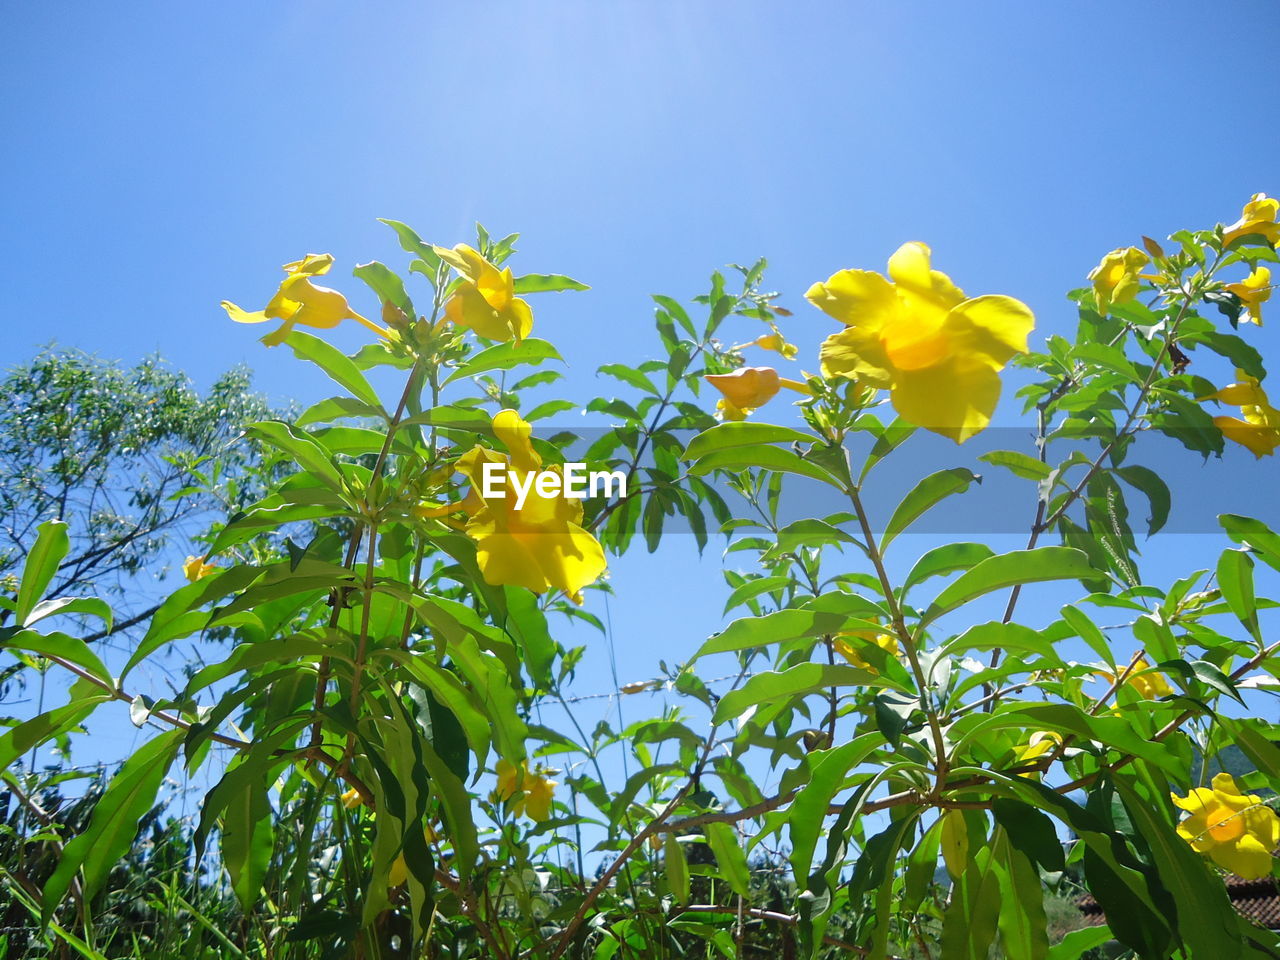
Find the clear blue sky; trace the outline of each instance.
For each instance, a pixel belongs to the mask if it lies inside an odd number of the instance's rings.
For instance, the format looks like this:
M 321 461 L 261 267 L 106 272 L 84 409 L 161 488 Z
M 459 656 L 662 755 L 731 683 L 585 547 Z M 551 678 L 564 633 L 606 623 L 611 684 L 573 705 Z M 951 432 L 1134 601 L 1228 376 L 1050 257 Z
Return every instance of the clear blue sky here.
M 51 339 L 129 361 L 156 350 L 205 385 L 223 368 L 247 361 L 273 398 L 318 399 L 325 383 L 282 351 L 268 352 L 217 308 L 223 298 L 258 307 L 275 287 L 278 265 L 313 250 L 336 254 L 335 282 L 369 312 L 374 307 L 347 272 L 356 261 L 406 262 L 379 217 L 400 218 L 440 244 L 468 239 L 477 218 L 497 232 L 522 232 L 517 272 L 565 272 L 593 285 L 591 293 L 536 298 L 537 333 L 558 343 L 571 366 L 561 395 L 589 398 L 597 364 L 653 355 L 650 292 L 695 295 L 715 266 L 769 256 L 771 282 L 797 312 L 788 329 L 810 360 L 829 323 L 800 299 L 809 284 L 846 265 L 878 268 L 903 240 L 929 241 L 939 265 L 971 292 L 1011 293 L 1035 308 L 1042 331 L 1068 330 L 1073 318 L 1062 298 L 1109 249 L 1180 227 L 1232 220 L 1253 191 L 1278 192 L 1277 74 L 1261 52 L 1280 24 L 1280 8 L 1269 0 L 1221 4 L 547 2 L 477 4 L 289 2 L 6 4 L 1 65 L 0 256 L 5 306 L 0 356 L 15 363 Z M 614 566 L 619 596 L 611 608 L 624 681 L 649 675 L 657 655 L 679 659 L 720 623 L 721 583 L 714 549 L 705 561 L 629 559 Z M 583 687 L 608 686 L 597 657 Z M 362 335 L 355 326 L 335 339 L 353 349 Z M 1275 354 L 1271 326 L 1254 339 Z

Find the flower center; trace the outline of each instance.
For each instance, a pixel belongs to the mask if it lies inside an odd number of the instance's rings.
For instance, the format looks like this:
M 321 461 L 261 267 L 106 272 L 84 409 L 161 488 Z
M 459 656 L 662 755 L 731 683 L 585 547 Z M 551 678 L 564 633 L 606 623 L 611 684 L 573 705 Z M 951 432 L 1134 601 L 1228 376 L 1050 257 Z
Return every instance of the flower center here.
M 1216 807 L 1208 814 L 1208 834 L 1215 841 L 1219 843 L 1226 843 L 1237 839 L 1245 833 L 1244 819 L 1241 814 L 1226 807 Z
M 916 319 L 904 319 L 887 325 L 881 336 L 881 341 L 891 363 L 900 370 L 918 370 L 936 365 L 946 358 L 951 351 L 950 339 L 942 329 L 921 324 Z

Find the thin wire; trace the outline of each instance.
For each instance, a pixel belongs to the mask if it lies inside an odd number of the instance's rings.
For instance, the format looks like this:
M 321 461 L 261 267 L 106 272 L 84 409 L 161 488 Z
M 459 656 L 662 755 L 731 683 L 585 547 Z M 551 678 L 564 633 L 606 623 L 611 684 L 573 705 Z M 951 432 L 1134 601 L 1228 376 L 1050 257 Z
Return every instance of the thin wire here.
M 614 633 L 612 625 L 609 598 L 609 591 L 603 591 L 605 603 L 606 623 L 606 636 L 611 672 L 611 677 L 615 690 L 621 689 L 617 669 L 616 652 L 614 642 Z M 617 703 L 619 734 L 625 729 L 625 722 L 623 716 L 621 697 L 619 695 Z M 624 777 L 624 782 L 630 778 L 627 751 L 623 751 L 622 758 Z

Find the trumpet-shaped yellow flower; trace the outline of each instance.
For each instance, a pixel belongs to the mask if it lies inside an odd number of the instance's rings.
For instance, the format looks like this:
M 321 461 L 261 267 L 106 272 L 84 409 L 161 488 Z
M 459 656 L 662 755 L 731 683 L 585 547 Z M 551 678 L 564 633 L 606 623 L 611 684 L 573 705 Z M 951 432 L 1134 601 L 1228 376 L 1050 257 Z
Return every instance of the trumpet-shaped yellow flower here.
M 1247 308 L 1250 321 L 1261 326 L 1261 305 L 1271 297 L 1271 273 L 1268 267 L 1258 266 L 1242 281 L 1225 285 L 1226 289 L 1237 296 Z
M 705 379 L 724 395 L 717 403 L 717 414 L 724 420 L 739 421 L 770 400 L 784 387 L 808 396 L 813 393 L 807 383 L 780 377 L 771 367 L 741 367 L 727 374 L 707 375 Z
M 195 582 L 213 573 L 219 569 L 216 565 L 205 562 L 208 555 L 199 557 L 189 555 L 182 567 L 184 576 L 191 582 Z
M 1158 672 L 1142 673 L 1151 669 L 1151 666 L 1145 658 L 1140 657 L 1135 661 L 1124 682 L 1128 686 L 1137 692 L 1143 699 L 1152 700 L 1165 696 L 1171 696 L 1174 692 L 1164 675 Z M 1115 682 L 1115 675 L 1101 670 L 1101 675 L 1111 682 Z
M 739 421 L 776 396 L 781 387 L 781 379 L 777 371 L 769 367 L 742 367 L 727 374 L 708 375 L 705 379 L 724 395 L 718 403 L 717 412 L 725 420 Z
M 542 822 L 549 817 L 554 792 L 557 782 L 549 779 L 540 771 L 530 773 L 527 760 L 518 768 L 505 759 L 501 759 L 496 763 L 497 785 L 494 794 L 496 801 L 513 801 L 511 808 L 515 815 L 527 814 L 533 821 Z
M 1151 262 L 1147 254 L 1135 247 L 1114 250 L 1104 256 L 1100 264 L 1089 273 L 1088 278 L 1092 283 L 1097 311 L 1101 314 L 1107 314 L 1112 304 L 1119 304 L 1133 300 L 1138 294 L 1141 284 L 1140 270 Z
M 601 576 L 606 566 L 604 551 L 594 536 L 582 527 L 583 501 L 561 495 L 543 496 L 534 482 L 521 508 L 509 483 L 500 485 L 504 496 L 484 498 L 483 464 L 496 463 L 523 479 L 542 467 L 542 459 L 530 442 L 531 426 L 513 410 L 503 410 L 493 417 L 494 434 L 510 451 L 507 457 L 478 446 L 459 458 L 458 468 L 471 482 L 468 497 L 457 507 L 470 515 L 464 530 L 476 543 L 478 564 L 487 583 L 523 586 L 539 594 L 555 589 L 563 591 L 576 602 L 581 602 L 581 590 Z
M 1248 235 L 1262 235 L 1272 247 L 1280 240 L 1280 225 L 1277 221 L 1277 216 L 1280 211 L 1280 201 L 1260 193 L 1254 195 L 1244 207 L 1241 216 L 1236 222 L 1225 228 L 1223 243 L 1224 247 L 1239 238 Z
M 350 788 L 341 795 L 340 801 L 345 808 L 349 810 L 357 808 L 363 804 L 363 799 L 358 790 L 354 788 Z
M 1185 798 L 1172 795 L 1174 803 L 1191 814 L 1178 825 L 1176 832 L 1198 852 L 1208 855 L 1219 866 L 1246 879 L 1255 879 L 1269 875 L 1272 869 L 1272 855 L 1280 841 L 1280 818 L 1256 795 L 1242 795 L 1231 775 L 1224 772 L 1213 777 L 1212 788 L 1193 788 Z
M 786 341 L 781 332 L 775 328 L 771 334 L 763 335 L 752 341 L 752 345 L 776 352 L 788 360 L 794 359 L 798 353 L 798 347 Z
M 459 244 L 452 249 L 433 247 L 434 251 L 461 275 L 462 281 L 445 305 L 445 317 L 457 325 L 470 329 L 481 336 L 497 341 L 522 340 L 530 334 L 533 324 L 532 312 L 526 301 L 515 296 L 513 275 L 509 267 L 500 270 L 469 245 Z
M 281 344 L 296 324 L 325 330 L 335 327 L 345 319 L 354 319 L 381 336 L 387 336 L 388 331 L 352 310 L 345 297 L 337 291 L 313 284 L 312 278 L 327 273 L 333 264 L 333 256 L 309 254 L 301 260 L 284 265 L 286 277 L 265 309 L 249 313 L 230 301 L 222 301 L 221 305 L 233 321 L 244 323 L 259 323 L 274 319 L 284 320 L 280 327 L 260 340 L 269 347 Z
M 1005 295 L 968 298 L 945 274 L 931 269 L 931 251 L 924 243 L 913 242 L 902 245 L 888 261 L 889 280 L 874 271 L 844 270 L 811 287 L 805 296 L 816 306 L 846 325 L 844 330 L 825 339 L 821 349 L 822 374 L 855 379 L 869 387 L 887 388 L 897 413 L 908 421 L 961 443 L 987 427 L 1001 392 L 999 372 L 1015 354 L 1024 352 L 1035 320 L 1027 305 Z
M 900 656 L 901 650 L 897 638 L 891 634 L 867 630 L 843 631 L 835 637 L 833 643 L 834 649 L 851 665 L 865 670 L 872 674 L 879 674 L 878 669 L 865 659 L 860 653 L 858 648 L 867 643 L 873 644 L 895 657 Z
M 1214 417 L 1213 421 L 1227 439 L 1245 446 L 1259 459 L 1265 455 L 1273 455 L 1275 450 L 1280 444 L 1280 411 L 1270 405 L 1268 398 L 1258 379 L 1248 375 L 1242 370 L 1237 370 L 1238 382 L 1229 385 L 1201 400 L 1213 399 L 1240 407 L 1242 419 L 1223 416 Z

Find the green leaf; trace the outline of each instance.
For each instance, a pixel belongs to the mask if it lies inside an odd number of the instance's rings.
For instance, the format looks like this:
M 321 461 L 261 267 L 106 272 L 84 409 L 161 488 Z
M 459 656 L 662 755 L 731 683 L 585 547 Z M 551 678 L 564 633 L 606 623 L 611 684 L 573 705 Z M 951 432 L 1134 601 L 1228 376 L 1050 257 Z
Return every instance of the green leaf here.
M 75 728 L 100 704 L 115 699 L 112 695 L 87 681 L 79 681 L 72 687 L 70 703 L 26 720 L 0 734 L 0 770 L 8 769 L 17 759 L 32 749 Z
M 1052 641 L 1041 633 L 1021 624 L 990 621 L 969 628 L 942 645 L 942 652 L 947 655 L 957 655 L 968 650 L 983 650 L 1000 649 L 1013 652 L 1037 654 L 1055 663 L 1065 666 L 1058 654 Z
M 1219 522 L 1232 540 L 1257 552 L 1264 561 L 1275 569 L 1280 570 L 1280 537 L 1261 521 L 1252 518 L 1230 514 L 1219 515 Z
M 1229 360 L 1232 366 L 1243 370 L 1249 376 L 1264 380 L 1266 373 L 1260 352 L 1239 336 L 1215 331 L 1199 331 L 1182 338 L 1182 342 L 1202 343 L 1214 352 Z
M 1092 569 L 1085 554 L 1078 550 L 1066 547 L 1043 547 L 1035 549 L 1015 551 L 983 560 L 962 574 L 939 594 L 920 619 L 922 626 L 982 595 L 1021 584 L 1057 580 L 1077 579 L 1090 575 Z
M 1139 795 L 1126 777 L 1115 777 L 1115 786 L 1134 825 L 1146 840 L 1155 866 L 1165 886 L 1172 895 L 1176 908 L 1177 932 L 1190 948 L 1194 957 L 1237 957 L 1243 953 L 1243 944 L 1234 921 L 1232 905 L 1222 881 L 1210 872 L 1201 856 L 1179 835 L 1157 805 Z
M 1254 588 L 1253 561 L 1247 553 L 1229 549 L 1222 552 L 1217 568 L 1217 575 L 1222 595 L 1231 610 L 1255 639 L 1262 642 Z
M 1010 843 L 1048 873 L 1065 870 L 1065 854 L 1052 820 L 1039 810 L 1027 803 L 1009 798 L 1000 797 L 993 800 L 992 811 L 996 822 L 1003 828 Z
M 690 877 L 688 863 L 681 844 L 673 832 L 667 832 L 663 840 L 663 848 L 664 870 L 670 894 L 677 903 L 683 905 L 688 903 L 690 896 Z
M 514 292 L 518 295 L 543 292 L 574 291 L 581 291 L 590 290 L 589 286 L 566 276 L 560 275 L 529 274 L 514 278 Z
M 1115 938 L 1107 925 L 1103 925 L 1087 927 L 1067 933 L 1057 944 L 1051 947 L 1047 955 L 1047 960 L 1079 960 L 1092 950 Z
M 713 452 L 736 447 L 765 445 L 777 443 L 813 443 L 816 437 L 788 427 L 753 421 L 729 421 L 711 427 L 692 438 L 685 449 L 682 460 L 695 461 Z
M 1007 960 L 1045 960 L 1048 949 L 1047 920 L 1044 907 L 1044 891 L 1040 876 L 1028 858 L 1012 845 L 1006 833 L 1000 830 L 992 846 L 992 856 L 999 860 L 997 876 L 1001 904 L 997 919 L 1001 942 Z
M 1167 520 L 1171 505 L 1171 497 L 1168 485 L 1153 471 L 1138 464 L 1117 468 L 1114 472 L 1129 484 L 1147 496 L 1151 512 L 1148 522 L 1148 536 L 1153 535 L 1163 527 Z
M 383 223 L 391 227 L 396 233 L 402 249 L 420 258 L 425 262 L 428 277 L 434 281 L 435 274 L 441 262 L 430 244 L 425 242 L 414 230 L 401 222 L 389 219 L 377 218 Z
M 378 261 L 355 265 L 353 275 L 362 280 L 375 292 L 381 302 L 393 304 L 408 320 L 414 320 L 416 313 L 413 304 L 404 287 L 403 280 L 393 271 Z
M 143 744 L 124 763 L 94 807 L 88 827 L 66 844 L 53 874 L 45 884 L 42 912 L 46 920 L 54 913 L 77 873 L 82 872 L 84 897 L 87 902 L 93 898 L 116 863 L 130 848 L 138 829 L 138 822 L 154 805 L 157 791 L 180 747 L 184 730 L 170 730 Z
M 29 615 L 44 595 L 70 547 L 68 525 L 60 519 L 52 519 L 39 524 L 36 541 L 26 556 L 16 601 L 16 622 L 25 626 Z
M 246 430 L 247 435 L 260 439 L 285 454 L 310 474 L 340 494 L 345 493 L 345 485 L 340 471 L 325 448 L 309 435 L 295 431 L 292 426 L 282 421 L 270 420 L 251 424 Z
M 1047 479 L 1053 470 L 1045 463 L 1022 452 L 1010 450 L 995 450 L 979 456 L 979 460 L 1007 469 L 1018 477 L 1038 481 Z
M 294 426 L 301 427 L 317 423 L 329 423 L 343 418 L 380 419 L 389 423 L 390 417 L 383 408 L 352 397 L 332 397 L 318 402 L 307 409 L 294 422 Z
M 849 616 L 842 613 L 796 609 L 786 609 L 760 617 L 741 618 L 730 623 L 725 630 L 707 640 L 694 655 L 690 662 L 707 655 L 760 647 L 802 637 L 814 637 L 838 632 L 847 623 Z
M 601 365 L 597 372 L 605 374 L 653 396 L 661 396 L 660 392 L 645 374 L 640 371 L 619 363 Z
M 20 626 L 28 627 L 48 617 L 60 614 L 88 615 L 96 617 L 103 622 L 107 631 L 111 630 L 113 619 L 111 607 L 106 601 L 95 597 L 62 597 L 40 601 L 31 611 Z
M 725 614 L 732 609 L 764 594 L 786 589 L 794 583 L 793 579 L 788 576 L 770 576 L 754 578 L 745 582 L 734 589 L 726 602 L 724 609 Z
M 507 370 L 522 364 L 538 365 L 547 360 L 564 360 L 551 343 L 538 339 L 526 339 L 520 342 L 510 341 L 496 344 L 474 355 L 459 367 L 444 381 L 444 385 L 494 370 Z
M 797 879 L 807 879 L 811 871 L 814 852 L 825 821 L 827 810 L 833 798 L 840 790 L 851 769 L 862 761 L 875 749 L 883 744 L 883 738 L 876 734 L 864 734 L 851 741 L 829 750 L 809 754 L 805 761 L 810 770 L 809 781 L 792 802 L 787 815 L 791 845 L 790 861 Z
M 704 829 L 720 873 L 734 892 L 744 897 L 749 895 L 749 872 L 745 854 L 739 842 L 737 834 L 733 826 L 722 822 L 713 822 L 705 825 Z
M 386 417 L 377 394 L 352 360 L 326 341 L 298 330 L 292 330 L 284 341 L 293 351 L 296 357 L 314 362 L 333 380 L 348 390 L 354 398 L 375 409 L 381 416 Z
M 912 523 L 930 509 L 949 496 L 966 491 L 972 483 L 982 481 L 979 476 L 966 468 L 951 468 L 934 473 L 921 480 L 901 501 L 890 518 L 881 540 L 881 550 L 885 550 L 894 539 Z
M 753 675 L 743 686 L 728 693 L 717 703 L 712 722 L 718 723 L 741 716 L 747 709 L 766 702 L 780 702 L 792 697 L 840 686 L 876 687 L 903 690 L 901 684 L 866 670 L 840 664 L 833 665 L 814 662 L 806 662 L 782 671 L 767 671 Z
M 989 949 L 996 937 L 1001 908 L 1001 893 L 995 857 L 991 846 L 976 850 L 962 876 L 953 885 L 950 900 L 944 914 L 941 941 L 941 960 L 987 960 Z
M 915 564 L 903 582 L 903 592 L 934 576 L 950 574 L 958 570 L 968 570 L 978 563 L 995 555 L 991 548 L 984 544 L 972 542 L 959 542 L 941 545 L 926 552 Z
M 708 453 L 694 462 L 689 469 L 689 473 L 696 476 L 704 475 L 716 469 L 736 471 L 752 468 L 759 468 L 780 473 L 789 473 L 812 478 L 823 482 L 838 489 L 843 489 L 839 480 L 819 465 L 798 455 L 790 450 L 766 445 L 762 446 L 737 446 Z
M 1061 608 L 1060 613 L 1067 625 L 1107 663 L 1114 669 L 1116 665 L 1111 646 L 1102 630 L 1083 612 L 1074 606 L 1068 605 Z
M 246 911 L 250 910 L 259 900 L 270 862 L 274 843 L 272 811 L 265 786 L 259 784 L 242 791 L 230 800 L 223 812 L 221 831 L 221 852 L 237 899 Z
M 0 648 L 16 648 L 33 652 L 46 657 L 56 657 L 80 667 L 110 688 L 114 688 L 115 682 L 110 672 L 97 655 L 81 639 L 62 633 L 40 634 L 30 630 L 0 630 Z

